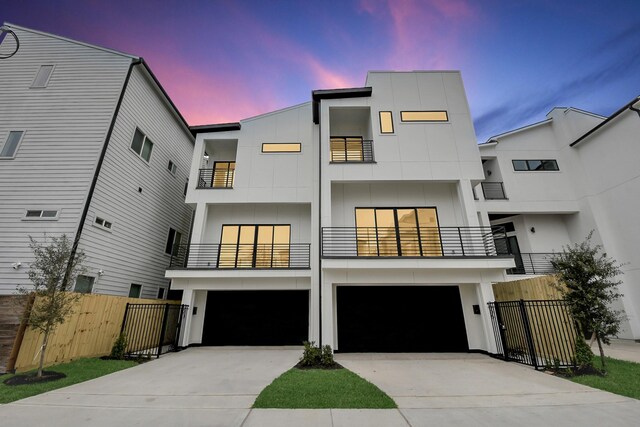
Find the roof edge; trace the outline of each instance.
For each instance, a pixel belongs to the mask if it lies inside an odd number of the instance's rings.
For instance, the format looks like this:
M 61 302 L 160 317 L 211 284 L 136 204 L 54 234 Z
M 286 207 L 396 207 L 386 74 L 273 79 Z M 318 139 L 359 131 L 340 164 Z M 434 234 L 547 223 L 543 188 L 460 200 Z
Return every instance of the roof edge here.
M 212 124 L 192 126 L 189 128 L 191 132 L 194 136 L 199 133 L 221 132 L 230 131 L 236 131 L 241 129 L 241 122 L 229 122 L 231 123 L 226 123 Z
M 611 115 L 602 122 L 584 134 L 569 145 L 571 147 L 573 147 L 591 135 L 610 122 L 615 118 L 631 107 L 640 100 L 640 94 Z
M 313 124 L 319 124 L 319 104 L 322 99 L 341 99 L 363 97 L 370 97 L 372 93 L 372 87 L 368 86 L 363 87 L 334 89 L 326 89 L 314 90 L 312 91 L 313 111 Z
M 539 126 L 547 124 L 552 122 L 552 118 L 547 118 L 547 119 L 527 125 L 499 134 L 489 137 L 484 144 L 486 144 L 494 142 L 498 142 L 497 139 L 517 133 L 526 130 Z

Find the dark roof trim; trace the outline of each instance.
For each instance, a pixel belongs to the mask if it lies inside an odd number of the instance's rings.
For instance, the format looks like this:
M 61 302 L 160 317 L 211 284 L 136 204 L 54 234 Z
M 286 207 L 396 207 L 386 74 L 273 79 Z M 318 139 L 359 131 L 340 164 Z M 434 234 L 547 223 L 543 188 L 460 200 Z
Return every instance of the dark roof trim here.
M 190 129 L 191 133 L 195 136 L 198 133 L 220 132 L 231 131 L 236 131 L 241 129 L 241 124 L 238 122 L 234 122 L 230 123 L 212 124 L 207 125 L 191 126 Z
M 139 58 L 140 62 L 145 68 L 148 73 L 152 78 L 161 92 L 164 96 L 187 130 L 191 130 L 187 122 L 180 112 L 167 93 L 149 66 L 143 58 Z
M 339 99 L 363 97 L 370 97 L 372 93 L 372 87 L 362 87 L 358 88 L 333 89 L 323 90 L 316 90 L 312 91 L 313 109 L 313 122 L 318 125 L 319 122 L 319 104 L 322 99 Z
M 607 124 L 615 118 L 626 110 L 631 108 L 636 102 L 640 101 L 640 96 L 637 96 L 631 101 L 625 105 L 602 122 L 590 130 L 575 141 L 569 145 L 571 148 L 594 133 Z

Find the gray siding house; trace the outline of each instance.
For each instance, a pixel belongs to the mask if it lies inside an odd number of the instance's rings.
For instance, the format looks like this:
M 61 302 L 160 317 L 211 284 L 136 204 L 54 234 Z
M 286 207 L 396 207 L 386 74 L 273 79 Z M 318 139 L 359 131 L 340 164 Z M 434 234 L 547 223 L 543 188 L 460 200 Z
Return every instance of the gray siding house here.
M 47 235 L 68 234 L 87 255 L 87 274 L 75 284 L 78 291 L 151 298 L 166 297 L 169 282 L 164 276 L 173 247 L 188 238 L 193 209 L 185 203 L 185 191 L 193 149 L 194 139 L 187 124 L 142 58 L 108 49 L 6 23 L 3 27 L 14 32 L 20 42 L 16 55 L 0 62 L 0 294 L 12 294 L 18 285 L 28 285 L 27 270 L 32 259 L 28 236 L 41 240 Z M 8 34 L 0 42 L 0 56 L 15 51 L 16 40 Z

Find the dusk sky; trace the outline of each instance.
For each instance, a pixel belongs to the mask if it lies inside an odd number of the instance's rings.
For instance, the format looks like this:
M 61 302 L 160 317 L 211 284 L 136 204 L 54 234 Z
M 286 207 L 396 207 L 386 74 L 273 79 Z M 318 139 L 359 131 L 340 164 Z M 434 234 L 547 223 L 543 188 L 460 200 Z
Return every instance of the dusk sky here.
M 367 70 L 461 70 L 480 143 L 490 136 L 542 119 L 553 106 L 572 106 L 608 116 L 640 93 L 640 0 L 591 1 L 587 0 L 425 0 L 259 1 L 87 0 L 0 0 L 0 20 L 108 47 L 144 57 L 190 125 L 235 121 L 310 100 L 310 90 L 363 86 Z

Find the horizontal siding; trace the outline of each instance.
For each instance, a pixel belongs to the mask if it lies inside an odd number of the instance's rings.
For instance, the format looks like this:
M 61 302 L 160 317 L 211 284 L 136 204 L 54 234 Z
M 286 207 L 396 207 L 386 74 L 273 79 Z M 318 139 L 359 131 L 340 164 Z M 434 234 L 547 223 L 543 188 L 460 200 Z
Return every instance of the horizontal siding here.
M 127 296 L 131 282 L 143 285 L 143 297 L 156 297 L 158 286 L 168 286 L 168 279 L 163 278 L 170 259 L 164 252 L 169 226 L 179 230 L 186 242 L 191 221 L 192 209 L 184 203 L 183 189 L 188 175 L 193 149 L 191 137 L 186 134 L 147 76 L 142 66 L 136 66 L 133 71 L 116 121 L 83 230 L 80 245 L 88 256 L 87 263 L 91 274 L 96 274 L 99 269 L 104 271 L 95 286 L 95 292 Z M 129 147 L 136 127 L 140 128 L 155 143 L 149 164 L 139 158 Z M 112 231 L 106 231 L 93 225 L 96 215 L 113 222 Z M 177 172 L 175 176 L 166 169 L 170 159 L 177 165 Z M 142 193 L 137 192 L 139 187 L 143 189 Z
M 0 293 L 13 292 L 17 284 L 28 285 L 26 273 L 28 265 L 32 258 L 28 243 L 28 234 L 42 239 L 44 233 L 74 236 L 99 155 L 131 60 L 122 56 L 50 37 L 16 29 L 16 33 L 20 41 L 20 48 L 16 56 L 0 62 L 0 141 L 4 142 L 10 130 L 26 130 L 14 160 L 0 160 Z M 60 213 L 58 221 L 22 221 L 26 208 L 33 209 L 58 209 Z M 55 66 L 46 88 L 29 88 L 40 66 L 50 64 Z M 18 271 L 11 269 L 11 264 L 19 260 L 24 266 Z M 9 36 L 4 41 L 0 51 L 13 41 Z

